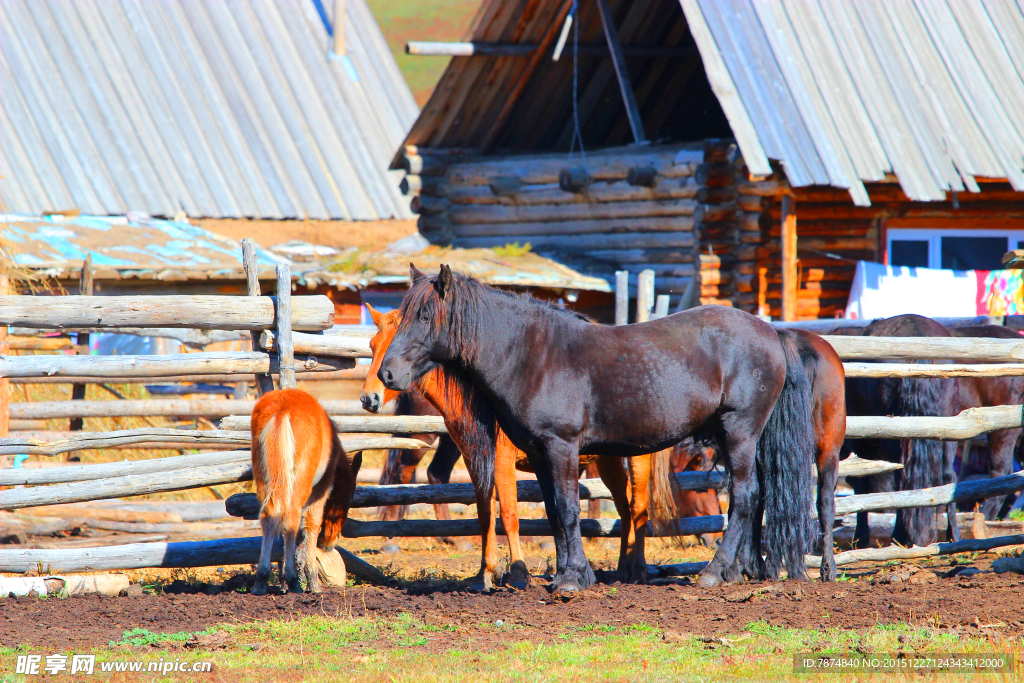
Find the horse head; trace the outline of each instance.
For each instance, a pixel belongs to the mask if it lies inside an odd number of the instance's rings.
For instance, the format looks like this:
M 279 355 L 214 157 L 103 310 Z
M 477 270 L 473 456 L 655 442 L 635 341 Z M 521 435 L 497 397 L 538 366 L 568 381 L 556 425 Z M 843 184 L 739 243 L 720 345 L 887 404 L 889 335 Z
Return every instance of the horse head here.
M 373 355 L 370 368 L 360 393 L 360 400 L 364 409 L 375 414 L 386 404 L 398 396 L 400 392 L 391 390 L 385 387 L 377 375 L 385 354 L 388 350 L 401 321 L 400 312 L 396 310 L 385 313 L 379 312 L 370 305 L 365 304 L 378 330 L 377 334 L 370 340 L 370 347 Z
M 447 265 L 442 265 L 438 276 L 427 276 L 410 263 L 411 286 L 399 310 L 400 322 L 376 374 L 385 387 L 393 391 L 405 391 L 419 378 L 442 362 L 451 358 L 448 312 L 450 308 L 448 300 L 454 296 L 455 276 Z

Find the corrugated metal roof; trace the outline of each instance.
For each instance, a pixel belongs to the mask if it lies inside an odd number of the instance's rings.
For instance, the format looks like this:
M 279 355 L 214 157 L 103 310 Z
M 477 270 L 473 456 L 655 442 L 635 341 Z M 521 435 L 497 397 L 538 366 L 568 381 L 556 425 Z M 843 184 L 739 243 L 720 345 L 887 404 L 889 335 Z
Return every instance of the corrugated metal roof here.
M 0 200 L 8 211 L 35 214 L 74 209 L 94 215 L 118 215 L 137 210 L 156 216 L 227 217 L 372 219 L 410 216 L 397 187 L 400 177 L 386 170 L 392 154 L 419 111 L 364 0 L 346 0 L 346 56 L 328 58 L 328 35 L 313 0 L 0 0 Z M 325 0 L 326 16 L 333 14 L 333 1 Z
M 749 168 L 756 173 L 769 173 L 768 159 L 779 160 L 793 186 L 826 185 L 848 188 L 856 204 L 869 204 L 863 182 L 880 180 L 894 172 L 908 198 L 921 201 L 944 200 L 946 191 L 979 191 L 975 177 L 1007 178 L 1016 191 L 1024 190 L 1024 3 L 1007 0 L 680 0 L 707 68 L 709 79 L 732 127 Z
M 82 216 L 67 218 L 56 216 L 45 218 L 0 214 L 0 227 L 12 253 L 7 254 L 15 263 L 38 274 L 61 279 L 79 272 L 86 257 L 91 256 L 96 279 L 208 280 L 245 279 L 240 243 L 186 222 L 155 219 L 130 220 L 126 217 Z M 258 246 L 256 252 L 262 276 L 265 270 L 271 278 L 277 264 L 291 261 Z

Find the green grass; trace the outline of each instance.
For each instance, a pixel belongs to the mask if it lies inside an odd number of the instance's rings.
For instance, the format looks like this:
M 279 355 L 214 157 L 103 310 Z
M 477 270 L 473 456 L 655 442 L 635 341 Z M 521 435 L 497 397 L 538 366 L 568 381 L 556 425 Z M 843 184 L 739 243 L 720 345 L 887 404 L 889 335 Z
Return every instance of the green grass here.
M 271 620 L 211 628 L 201 633 L 227 630 L 233 642 L 227 649 L 154 651 L 149 644 L 185 642 L 191 634 L 156 634 L 140 629 L 126 632 L 123 641 L 95 651 L 100 661 L 135 657 L 144 662 L 170 656 L 194 661 L 211 660 L 220 680 L 342 681 L 347 680 L 430 681 L 558 681 L 643 680 L 695 681 L 718 680 L 808 680 L 792 673 L 794 654 L 805 653 L 978 652 L 999 652 L 1020 657 L 1018 641 L 964 635 L 905 624 L 881 625 L 865 630 L 809 630 L 784 628 L 761 622 L 749 623 L 743 632 L 712 637 L 665 631 L 651 624 L 589 624 L 553 630 L 488 622 L 472 626 L 429 623 L 410 613 L 392 617 L 349 618 L 342 615 L 319 615 L 296 620 Z M 0 681 L 17 680 L 6 673 L 12 669 L 17 654 L 37 648 L 0 648 Z M 853 675 L 829 674 L 828 681 L 855 680 Z
M 403 75 L 419 105 L 425 104 L 448 63 L 449 59 L 442 57 L 410 56 L 405 54 L 405 43 L 411 40 L 430 41 L 460 41 L 480 4 L 480 0 L 369 0 L 369 6 L 394 54 Z

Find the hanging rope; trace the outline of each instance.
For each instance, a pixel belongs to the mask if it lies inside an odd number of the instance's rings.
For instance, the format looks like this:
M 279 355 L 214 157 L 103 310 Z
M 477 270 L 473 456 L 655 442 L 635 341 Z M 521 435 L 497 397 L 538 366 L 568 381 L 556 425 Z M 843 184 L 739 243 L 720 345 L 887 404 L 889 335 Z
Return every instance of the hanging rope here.
M 579 120 L 578 105 L 578 53 L 579 33 L 578 0 L 574 0 L 570 14 L 572 18 L 573 28 L 573 80 L 572 97 L 574 129 L 567 160 L 572 160 L 576 142 L 579 141 L 580 155 L 581 159 L 585 165 L 585 153 Z

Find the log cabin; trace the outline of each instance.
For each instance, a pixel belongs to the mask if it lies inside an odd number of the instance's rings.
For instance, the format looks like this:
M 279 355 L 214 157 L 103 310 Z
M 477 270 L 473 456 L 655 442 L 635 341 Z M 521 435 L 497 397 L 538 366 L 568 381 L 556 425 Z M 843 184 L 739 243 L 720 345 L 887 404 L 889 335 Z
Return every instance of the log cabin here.
M 493 246 L 519 242 L 585 272 L 610 279 L 613 271 L 653 269 L 659 293 L 672 294 L 674 308 L 694 302 L 724 304 L 785 321 L 842 316 L 858 260 L 952 269 L 998 269 L 1004 252 L 1024 245 L 1024 12 L 1012 3 L 943 0 L 913 4 L 864 3 L 853 0 L 597 0 L 575 4 L 570 0 L 483 0 L 462 44 L 409 43 L 410 54 L 450 56 L 450 64 L 391 164 L 407 173 L 402 183 L 423 235 L 437 244 Z

